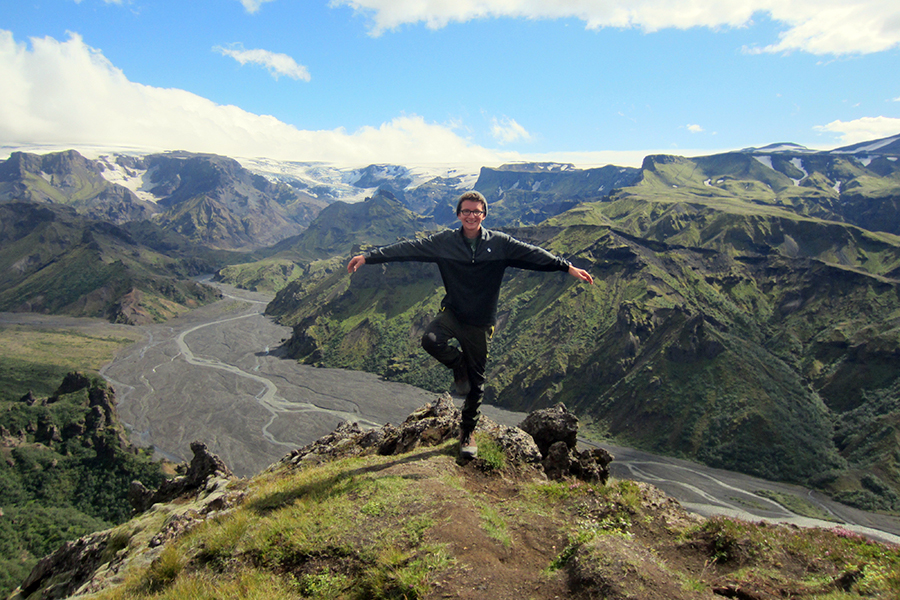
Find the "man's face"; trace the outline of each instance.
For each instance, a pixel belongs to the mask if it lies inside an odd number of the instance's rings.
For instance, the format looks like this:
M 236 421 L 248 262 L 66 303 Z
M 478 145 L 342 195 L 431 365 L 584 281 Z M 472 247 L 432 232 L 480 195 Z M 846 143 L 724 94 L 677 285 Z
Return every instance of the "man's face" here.
M 458 217 L 462 224 L 464 234 L 468 237 L 475 237 L 479 232 L 481 224 L 485 217 L 481 203 L 477 201 L 464 200 L 461 205 Z

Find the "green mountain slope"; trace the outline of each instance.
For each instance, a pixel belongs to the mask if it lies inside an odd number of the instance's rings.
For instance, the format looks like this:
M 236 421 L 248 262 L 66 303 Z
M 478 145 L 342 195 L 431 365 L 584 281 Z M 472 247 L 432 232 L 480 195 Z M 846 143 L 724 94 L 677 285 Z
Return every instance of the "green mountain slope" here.
M 790 160 L 776 170 L 752 156 L 735 154 L 698 161 L 671 157 L 648 157 L 641 183 L 615 192 L 607 201 L 586 203 L 537 227 L 513 230 L 512 234 L 562 254 L 592 273 L 597 283 L 589 288 L 567 277 L 510 270 L 501 297 L 501 314 L 489 361 L 487 399 L 504 407 L 527 411 L 561 401 L 617 440 L 654 451 L 699 459 L 715 466 L 816 486 L 843 500 L 870 509 L 900 510 L 900 463 L 896 455 L 900 409 L 900 286 L 900 237 L 852 225 L 839 201 L 829 210 L 823 189 L 812 193 L 791 181 Z M 348 276 L 339 267 L 310 280 L 298 280 L 280 292 L 268 310 L 296 328 L 288 350 L 306 362 L 368 370 L 438 391 L 447 388 L 450 376 L 419 348 L 419 337 L 443 295 L 435 270 L 426 265 L 389 264 Z
M 642 200 L 668 204 L 688 203 L 694 206 L 711 206 L 717 210 L 759 215 L 790 214 L 854 224 L 871 231 L 900 232 L 900 220 L 896 211 L 896 199 L 900 193 L 900 165 L 892 156 L 863 161 L 856 157 L 838 154 L 782 153 L 775 154 L 736 152 L 705 157 L 649 156 L 643 162 L 641 181 L 634 186 L 618 189 L 611 197 L 612 201 Z
M 258 261 L 230 266 L 220 270 L 216 275 L 220 280 L 249 289 L 279 290 L 288 282 L 304 276 L 308 276 L 322 269 L 331 269 L 332 265 L 317 262 L 336 256 L 348 257 L 361 244 L 379 245 L 392 242 L 433 226 L 432 221 L 405 208 L 389 191 L 379 190 L 374 196 L 358 203 L 335 202 L 322 210 L 305 231 L 298 235 L 287 239 L 260 253 L 268 255 Z
M 102 380 L 71 372 L 51 397 L 37 398 L 30 394 L 18 400 L 1 403 L 0 432 L 0 512 L 0 591 L 5 597 L 31 570 L 40 558 L 56 550 L 60 545 L 96 530 L 104 529 L 127 520 L 133 512 L 126 498 L 131 481 L 137 479 L 158 485 L 164 477 L 159 463 L 152 462 L 148 453 L 133 448 L 115 414 L 115 397 Z
M 539 163 L 506 164 L 496 169 L 483 167 L 473 188 L 484 194 L 489 204 L 489 227 L 509 227 L 533 225 L 573 208 L 580 203 L 604 198 L 617 188 L 632 185 L 641 173 L 638 169 L 610 165 L 600 168 L 578 169 L 570 165 Z M 452 218 L 447 223 L 455 223 L 455 214 L 451 211 Z M 451 208 L 455 209 L 455 197 Z
M 216 291 L 186 278 L 199 273 L 192 270 L 205 265 L 208 273 L 214 266 L 198 254 L 183 262 L 160 253 L 137 242 L 127 230 L 108 223 L 83 219 L 66 207 L 25 203 L 0 203 L 0 310 L 46 312 L 79 316 L 96 316 L 132 323 L 162 320 L 215 299 Z

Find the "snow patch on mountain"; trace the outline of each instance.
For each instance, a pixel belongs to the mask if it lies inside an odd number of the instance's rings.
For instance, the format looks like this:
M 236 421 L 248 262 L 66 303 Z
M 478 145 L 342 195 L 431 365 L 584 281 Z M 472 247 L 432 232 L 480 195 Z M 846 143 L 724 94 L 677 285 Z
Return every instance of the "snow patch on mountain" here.
M 108 155 L 100 155 L 95 159 L 102 163 L 104 168 L 101 174 L 108 182 L 120 185 L 130 190 L 141 200 L 153 203 L 157 203 L 159 198 L 150 192 L 150 182 L 144 179 L 147 173 L 147 169 L 142 169 L 126 167 L 121 164 L 112 157 Z
M 771 156 L 765 155 L 754 155 L 753 158 L 762 164 L 770 169 L 774 170 L 772 161 Z
M 477 180 L 481 167 L 440 166 L 420 167 L 408 167 L 393 165 L 371 165 L 364 167 L 340 167 L 329 163 L 281 161 L 263 158 L 239 158 L 235 159 L 245 168 L 268 179 L 285 182 L 301 189 L 306 193 L 312 196 L 347 202 L 359 202 L 372 195 L 380 183 L 372 187 L 359 187 L 359 183 L 366 175 L 368 180 L 375 182 L 387 181 L 396 182 L 399 178 L 411 181 L 405 189 L 414 189 L 436 178 L 459 179 L 458 187 L 461 191 L 471 189 Z
M 759 148 L 751 147 L 743 149 L 742 152 L 753 153 L 813 153 L 817 152 L 799 144 L 791 143 L 775 143 Z
M 900 140 L 900 135 L 897 135 L 867 143 L 856 145 L 841 149 L 833 150 L 832 153 L 839 154 L 863 154 L 871 152 L 876 152 L 881 149 Z
M 794 157 L 790 161 L 792 165 L 803 173 L 803 177 L 799 179 L 791 178 L 795 186 L 799 186 L 802 180 L 809 176 L 808 172 L 806 170 L 803 165 L 802 159 Z

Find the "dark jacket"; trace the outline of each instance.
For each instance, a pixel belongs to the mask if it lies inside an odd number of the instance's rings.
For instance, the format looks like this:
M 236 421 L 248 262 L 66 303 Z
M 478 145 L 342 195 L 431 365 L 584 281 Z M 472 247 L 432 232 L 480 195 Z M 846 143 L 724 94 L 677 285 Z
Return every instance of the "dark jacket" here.
M 511 267 L 542 271 L 567 271 L 570 265 L 567 261 L 540 248 L 520 241 L 504 233 L 482 228 L 474 253 L 464 237 L 462 228 L 442 231 L 420 240 L 406 241 L 375 249 L 365 254 L 366 263 L 373 264 L 402 261 L 432 262 L 438 265 L 446 292 L 441 306 L 452 311 L 461 322 L 471 325 L 482 326 L 494 325 L 496 318 L 500 287 L 505 269 Z

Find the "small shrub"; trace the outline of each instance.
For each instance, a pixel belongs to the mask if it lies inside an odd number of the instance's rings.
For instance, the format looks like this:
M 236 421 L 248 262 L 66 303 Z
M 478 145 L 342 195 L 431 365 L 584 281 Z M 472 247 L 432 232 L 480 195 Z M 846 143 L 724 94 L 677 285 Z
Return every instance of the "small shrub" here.
M 492 469 L 496 471 L 503 470 L 506 466 L 506 456 L 502 447 L 494 440 L 485 436 L 478 435 L 476 439 L 478 444 L 478 457 Z
M 744 522 L 721 517 L 712 517 L 700 527 L 700 537 L 706 542 L 712 561 L 720 563 L 726 563 L 734 561 L 740 563 L 756 555 L 759 549 L 758 544 L 754 541 L 750 526 Z
M 346 576 L 340 573 L 336 573 L 327 568 L 318 572 L 306 574 L 299 577 L 296 581 L 296 586 L 299 592 L 305 597 L 313 599 L 318 599 L 329 600 L 333 598 L 339 597 L 342 592 L 350 586 L 351 580 Z
M 172 584 L 181 573 L 187 563 L 186 559 L 180 548 L 173 544 L 170 544 L 165 546 L 161 553 L 151 564 L 144 576 L 144 587 L 151 593 L 157 592 Z

